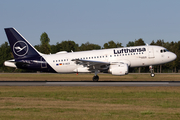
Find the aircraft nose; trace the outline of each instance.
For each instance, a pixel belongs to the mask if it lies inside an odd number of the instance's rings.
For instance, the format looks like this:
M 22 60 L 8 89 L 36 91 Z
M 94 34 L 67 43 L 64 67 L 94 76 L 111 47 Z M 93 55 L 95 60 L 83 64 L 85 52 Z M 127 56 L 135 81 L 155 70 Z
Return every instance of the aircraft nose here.
M 174 60 L 178 57 L 176 56 L 178 55 L 174 54 Z
M 171 60 L 172 58 L 172 61 L 176 59 L 177 57 L 177 55 L 173 53 L 171 53 L 170 58 Z

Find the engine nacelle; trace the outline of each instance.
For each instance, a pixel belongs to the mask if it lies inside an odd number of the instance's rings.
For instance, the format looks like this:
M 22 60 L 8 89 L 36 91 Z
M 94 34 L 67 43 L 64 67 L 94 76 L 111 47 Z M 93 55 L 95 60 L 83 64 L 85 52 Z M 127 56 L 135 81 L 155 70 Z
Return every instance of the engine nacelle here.
M 117 64 L 113 65 L 110 65 L 110 71 L 112 74 L 113 75 L 127 75 L 128 73 L 128 64 Z

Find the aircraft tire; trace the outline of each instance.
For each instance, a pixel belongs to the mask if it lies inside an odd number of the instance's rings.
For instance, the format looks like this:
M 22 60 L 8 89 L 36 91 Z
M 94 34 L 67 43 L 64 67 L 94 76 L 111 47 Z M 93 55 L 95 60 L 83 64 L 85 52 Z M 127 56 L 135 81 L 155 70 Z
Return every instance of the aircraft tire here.
M 151 73 L 151 77 L 154 77 L 156 75 L 153 73 Z
M 96 82 L 99 80 L 99 76 L 97 75 L 95 76 L 93 76 L 93 81 Z

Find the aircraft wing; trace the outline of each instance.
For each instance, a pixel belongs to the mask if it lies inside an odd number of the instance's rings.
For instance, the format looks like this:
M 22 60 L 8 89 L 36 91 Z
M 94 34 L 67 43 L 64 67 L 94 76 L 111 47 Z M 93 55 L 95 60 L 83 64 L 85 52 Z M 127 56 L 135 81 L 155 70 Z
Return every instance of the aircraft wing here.
M 90 60 L 85 60 L 77 59 L 73 59 L 71 60 L 76 62 L 76 64 L 82 65 L 89 68 L 89 70 L 94 70 L 95 69 L 102 70 L 107 69 L 110 64 L 109 62 L 96 61 Z

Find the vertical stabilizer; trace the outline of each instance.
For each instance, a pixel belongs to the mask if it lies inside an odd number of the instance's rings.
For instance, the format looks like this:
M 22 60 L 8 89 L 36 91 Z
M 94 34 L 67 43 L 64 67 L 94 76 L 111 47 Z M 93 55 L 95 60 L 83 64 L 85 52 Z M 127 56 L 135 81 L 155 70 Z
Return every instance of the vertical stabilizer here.
M 20 59 L 32 57 L 40 56 L 39 52 L 21 35 L 16 29 L 12 28 L 5 28 L 5 30 L 8 40 L 10 44 L 11 49 L 13 53 L 15 59 Z

